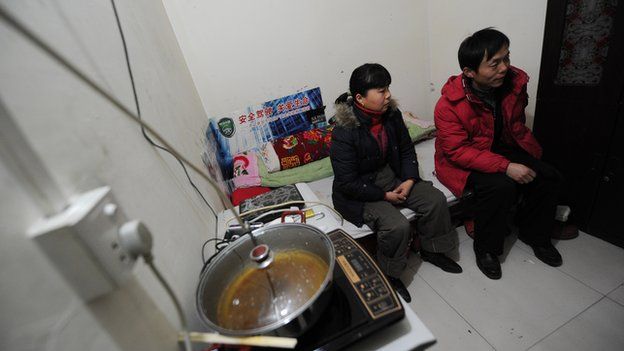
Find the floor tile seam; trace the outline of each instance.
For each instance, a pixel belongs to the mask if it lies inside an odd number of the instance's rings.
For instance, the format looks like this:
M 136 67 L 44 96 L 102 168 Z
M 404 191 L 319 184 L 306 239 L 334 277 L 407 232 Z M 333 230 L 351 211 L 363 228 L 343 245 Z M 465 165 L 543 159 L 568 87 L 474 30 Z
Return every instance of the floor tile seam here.
M 578 282 L 594 291 L 603 296 L 603 297 L 607 295 L 586 283 L 569 273 L 559 268 L 561 267 L 555 267 L 557 270 L 566 275 L 570 277 Z M 618 287 L 620 286 L 619 284 Z
M 563 270 L 559 267 L 551 267 L 554 268 L 577 281 L 578 282 L 603 296 L 605 296 L 612 292 L 618 288 L 624 283 L 620 283 L 617 287 L 610 291 L 606 294 L 600 291 L 586 283 L 579 278 L 578 278 L 571 274 Z M 520 249 L 527 253 L 534 256 L 533 252 L 529 250 L 530 248 L 529 246 L 528 249 L 521 247 L 523 246 L 518 246 Z M 537 262 L 547 268 L 552 266 L 547 265 L 541 261 L 538 260 Z M 418 274 L 418 271 L 414 269 L 411 270 Z M 515 243 L 513 246 L 516 247 Z M 409 267 L 407 268 L 411 268 L 413 267 Z
M 612 298 L 607 295 L 606 297 L 605 295 L 606 298 L 615 303 L 623 307 L 624 307 L 624 303 L 618 301 Z
M 593 287 L 571 274 L 561 269 L 561 267 L 554 267 L 554 268 L 570 277 L 584 285 L 592 290 L 597 292 L 603 296 L 605 296 L 608 294 L 605 294 Z M 526 252 L 534 256 L 534 254 L 530 248 L 531 247 L 516 246 L 518 247 L 525 252 Z M 538 262 L 546 267 L 551 267 L 544 263 L 540 261 Z M 514 242 L 514 247 L 516 247 L 515 243 Z M 617 286 L 619 287 L 621 284 Z
M 476 328 L 451 304 L 421 275 L 418 273 L 416 273 L 445 303 L 446 304 L 463 320 L 494 350 L 496 351 L 497 350 L 487 338 Z
M 624 283 L 620 283 L 620 284 L 616 286 L 616 287 L 611 290 L 606 294 L 607 296 L 615 291 L 621 287 L 624 287 Z
M 602 296 L 602 297 L 572 317 L 564 323 L 562 324 L 554 330 L 543 337 L 526 349 L 526 351 L 530 350 L 550 336 L 562 328 L 567 325 L 582 314 L 600 302 L 607 298 L 606 296 Z
M 599 302 L 606 298 L 619 304 L 620 305 L 624 306 L 624 305 L 610 298 L 606 295 L 585 283 L 577 278 L 566 272 L 561 270 L 557 267 L 554 267 L 562 273 L 577 281 L 591 290 L 599 294 L 599 298 L 595 302 L 591 304 L 586 308 L 571 318 L 559 327 L 530 346 L 527 350 L 533 347 L 553 333 L 555 332 L 567 324 L 575 318 Z M 497 349 L 491 344 L 489 340 L 482 335 L 459 311 L 436 290 L 427 280 L 427 279 L 418 273 L 418 270 L 408 267 L 411 270 L 423 280 L 442 300 L 474 330 L 480 336 L 495 350 Z M 620 284 L 614 289 L 609 292 L 610 293 L 616 290 L 622 285 Z

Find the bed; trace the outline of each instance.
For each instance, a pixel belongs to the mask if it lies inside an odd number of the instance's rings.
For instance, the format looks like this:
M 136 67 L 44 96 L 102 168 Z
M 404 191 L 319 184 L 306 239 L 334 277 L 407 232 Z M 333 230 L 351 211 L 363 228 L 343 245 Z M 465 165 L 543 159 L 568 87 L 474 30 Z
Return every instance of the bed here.
M 249 185 L 259 185 L 267 190 L 290 184 L 295 184 L 306 201 L 319 201 L 333 207 L 331 192 L 333 181 L 333 173 L 328 154 L 328 148 L 323 152 L 321 159 L 291 168 L 281 170 L 280 166 L 284 163 L 276 160 L 268 161 L 266 149 L 272 145 L 268 143 L 258 153 L 240 154 L 234 158 L 241 157 L 248 158 L 250 164 L 257 164 L 257 167 L 248 167 L 249 174 L 244 180 L 249 181 Z M 426 181 L 432 182 L 433 186 L 442 191 L 448 202 L 452 220 L 456 225 L 461 223 L 469 215 L 471 194 L 465 195 L 460 199 L 456 198 L 445 186 L 440 183 L 434 174 L 435 128 L 432 121 L 424 121 L 405 111 L 403 115 L 418 158 L 420 176 Z M 294 135 L 297 139 L 299 147 L 310 142 L 316 149 L 322 139 L 326 145 L 329 134 L 323 130 L 319 132 L 307 131 Z M 343 229 L 356 239 L 364 238 L 374 232 L 366 225 L 359 228 L 349 222 L 344 222 Z M 411 222 L 415 217 L 415 213 L 404 207 L 401 212 Z M 241 192 L 245 197 L 250 195 L 245 193 L 255 188 L 237 188 L 235 192 Z M 283 138 L 272 142 L 275 145 L 286 144 L 287 139 Z M 318 133 L 319 138 L 308 138 L 317 136 Z

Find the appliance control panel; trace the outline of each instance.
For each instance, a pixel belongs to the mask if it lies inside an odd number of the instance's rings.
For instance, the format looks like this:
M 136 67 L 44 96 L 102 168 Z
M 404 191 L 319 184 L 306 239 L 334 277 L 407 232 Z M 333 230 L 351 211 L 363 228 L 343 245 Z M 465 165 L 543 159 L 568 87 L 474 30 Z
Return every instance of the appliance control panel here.
M 348 234 L 341 230 L 334 230 L 328 234 L 333 243 L 335 249 L 336 261 L 345 274 L 364 305 L 373 319 L 379 318 L 394 311 L 403 309 L 394 291 L 387 281 L 379 268 L 373 260 L 362 247 L 357 244 Z

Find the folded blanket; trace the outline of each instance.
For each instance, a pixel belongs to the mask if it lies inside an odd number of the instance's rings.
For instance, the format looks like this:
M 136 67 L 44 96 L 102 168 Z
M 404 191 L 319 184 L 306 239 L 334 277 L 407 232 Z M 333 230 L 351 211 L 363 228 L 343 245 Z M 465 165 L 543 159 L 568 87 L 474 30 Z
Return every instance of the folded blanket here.
M 409 134 L 413 144 L 415 144 L 421 141 L 433 138 L 436 136 L 436 129 L 433 121 L 423 120 L 414 115 L 410 112 L 403 112 L 403 119 L 408 129 Z
M 263 162 L 258 162 L 259 172 L 262 186 L 271 187 L 277 187 L 300 182 L 308 182 L 324 178 L 333 175 L 333 172 L 329 156 L 320 160 L 312 162 L 302 166 L 281 171 L 269 173 Z
M 333 126 L 328 126 L 300 132 L 292 135 L 274 140 L 261 146 L 259 154 L 267 167 L 268 172 L 274 172 L 297 167 L 319 160 L 328 156 L 331 142 L 331 133 Z
M 412 112 L 407 111 L 402 113 L 402 118 L 403 116 L 404 121 L 409 122 L 413 124 L 415 124 L 423 128 L 428 128 L 435 125 L 434 121 L 430 120 L 425 120 L 413 114 Z

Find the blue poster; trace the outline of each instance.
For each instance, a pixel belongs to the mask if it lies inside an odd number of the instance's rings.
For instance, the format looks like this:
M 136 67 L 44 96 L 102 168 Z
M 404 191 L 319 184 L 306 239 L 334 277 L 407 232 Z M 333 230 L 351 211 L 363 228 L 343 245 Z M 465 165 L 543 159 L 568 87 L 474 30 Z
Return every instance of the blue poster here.
M 219 165 L 224 179 L 232 179 L 232 159 L 234 155 L 245 151 L 256 150 L 262 145 L 273 140 L 303 131 L 325 126 L 327 124 L 320 89 L 315 88 L 245 108 L 221 117 L 211 118 L 205 134 L 209 145 L 217 145 L 217 150 L 208 150 L 204 155 L 204 162 L 214 166 L 215 162 Z

